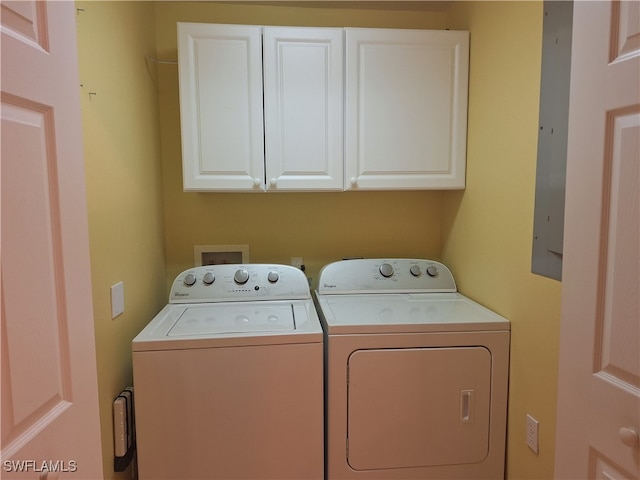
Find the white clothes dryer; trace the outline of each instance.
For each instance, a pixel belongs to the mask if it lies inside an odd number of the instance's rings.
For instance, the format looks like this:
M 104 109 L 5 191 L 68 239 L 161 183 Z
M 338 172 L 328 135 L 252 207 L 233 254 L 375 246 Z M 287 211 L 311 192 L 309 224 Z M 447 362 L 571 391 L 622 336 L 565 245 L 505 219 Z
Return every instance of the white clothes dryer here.
M 132 342 L 139 474 L 139 479 L 322 479 L 324 475 L 323 434 L 323 335 L 305 274 L 291 266 L 250 264 L 246 265 L 217 265 L 192 268 L 179 274 L 172 285 L 169 302 Z
M 510 332 L 510 322 L 458 293 L 452 274 L 446 266 L 435 261 L 412 259 L 360 259 L 331 263 L 321 270 L 315 298 L 317 308 L 325 333 L 326 450 L 328 479 L 493 479 L 504 478 Z

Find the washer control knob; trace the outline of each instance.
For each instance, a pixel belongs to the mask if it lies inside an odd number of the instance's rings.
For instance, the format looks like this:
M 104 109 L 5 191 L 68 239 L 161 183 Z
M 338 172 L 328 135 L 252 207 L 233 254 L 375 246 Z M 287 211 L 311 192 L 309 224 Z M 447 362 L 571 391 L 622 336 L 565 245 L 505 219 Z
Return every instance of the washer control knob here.
M 184 281 L 183 281 L 186 286 L 193 286 L 195 283 L 196 282 L 196 278 L 195 274 L 191 273 L 189 273 L 185 276 Z
M 234 276 L 234 280 L 237 284 L 244 285 L 242 284 L 248 283 L 247 282 L 249 278 L 249 274 L 247 270 L 243 269 L 240 269 L 235 272 Z
M 388 263 L 383 263 L 379 268 L 380 273 L 383 277 L 388 278 L 392 276 L 393 276 L 394 272 L 392 265 Z
M 420 267 L 417 265 L 413 265 L 410 269 L 410 273 L 415 277 L 419 277 L 421 274 L 422 273 Z
M 215 280 L 215 277 L 213 273 L 209 272 L 206 272 L 203 278 L 203 283 L 207 285 L 211 285 Z
M 430 277 L 434 277 L 438 276 L 438 270 L 436 266 L 434 265 L 430 265 L 427 269 L 426 271 L 427 273 Z
M 274 283 L 278 281 L 279 280 L 279 276 L 278 272 L 274 271 L 270 271 L 268 274 L 268 280 L 270 283 Z

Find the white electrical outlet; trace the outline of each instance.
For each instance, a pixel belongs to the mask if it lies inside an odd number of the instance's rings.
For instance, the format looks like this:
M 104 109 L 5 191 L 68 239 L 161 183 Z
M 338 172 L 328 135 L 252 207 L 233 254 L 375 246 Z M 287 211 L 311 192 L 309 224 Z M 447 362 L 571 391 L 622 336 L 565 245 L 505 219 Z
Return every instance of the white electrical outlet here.
M 291 257 L 291 265 L 295 267 L 300 269 L 304 263 L 304 261 L 302 257 Z
M 535 418 L 528 414 L 526 416 L 526 440 L 527 444 L 531 450 L 538 454 L 539 450 L 539 441 L 538 437 L 539 423 Z

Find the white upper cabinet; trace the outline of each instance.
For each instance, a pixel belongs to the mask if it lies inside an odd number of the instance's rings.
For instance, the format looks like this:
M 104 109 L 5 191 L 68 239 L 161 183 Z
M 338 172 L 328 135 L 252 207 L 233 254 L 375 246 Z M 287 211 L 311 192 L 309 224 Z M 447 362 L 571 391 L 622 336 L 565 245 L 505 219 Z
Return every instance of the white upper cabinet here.
M 280 27 L 264 27 L 264 90 L 266 177 L 267 190 L 343 190 L 343 29 Z
M 235 191 L 343 190 L 343 29 L 279 27 L 178 23 L 180 88 L 184 190 Z
M 288 191 L 438 189 L 464 188 L 465 182 L 469 32 L 449 31 L 349 28 L 269 27 L 214 24 L 178 23 L 178 45 L 184 189 L 194 191 Z
M 445 31 L 347 28 L 346 35 L 345 190 L 426 189 L 462 189 L 465 185 L 467 104 L 468 81 L 469 35 L 467 31 Z
M 178 23 L 178 47 L 184 190 L 253 190 L 260 191 L 264 189 L 263 102 L 262 75 L 262 43 L 260 27 L 246 26 Z

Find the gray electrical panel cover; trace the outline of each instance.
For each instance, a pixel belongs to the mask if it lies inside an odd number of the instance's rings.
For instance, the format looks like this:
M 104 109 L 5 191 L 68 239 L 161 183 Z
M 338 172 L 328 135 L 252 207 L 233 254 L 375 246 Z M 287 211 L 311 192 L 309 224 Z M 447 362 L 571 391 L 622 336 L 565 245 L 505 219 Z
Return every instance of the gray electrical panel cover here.
M 562 275 L 563 238 L 568 121 L 573 5 L 571 1 L 544 1 L 544 10 L 539 127 L 532 257 L 532 272 L 552 278 L 560 280 Z

